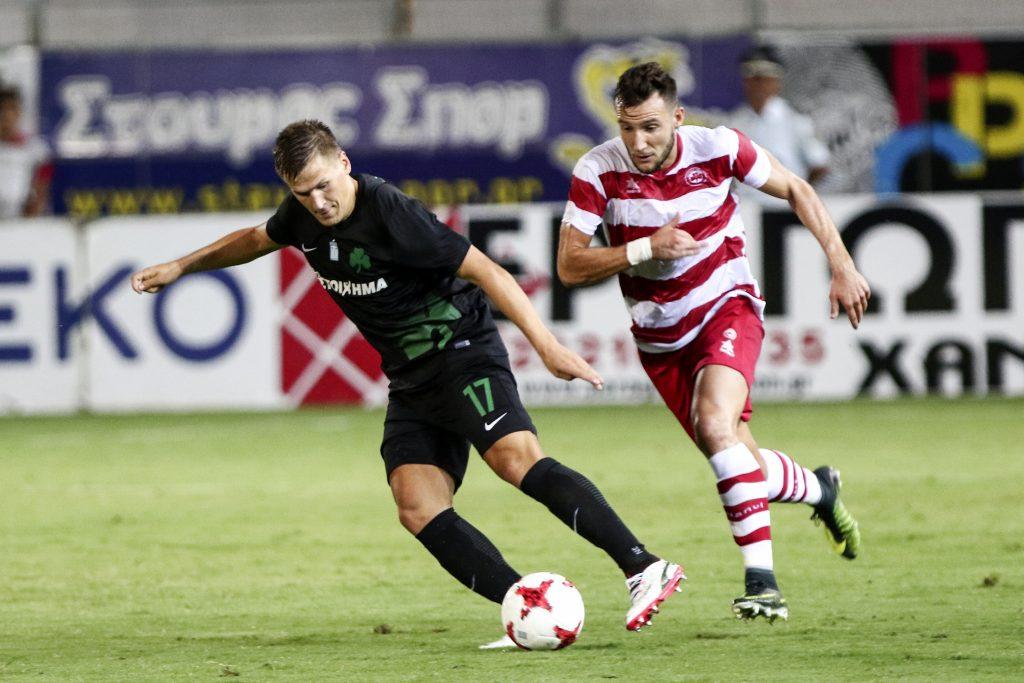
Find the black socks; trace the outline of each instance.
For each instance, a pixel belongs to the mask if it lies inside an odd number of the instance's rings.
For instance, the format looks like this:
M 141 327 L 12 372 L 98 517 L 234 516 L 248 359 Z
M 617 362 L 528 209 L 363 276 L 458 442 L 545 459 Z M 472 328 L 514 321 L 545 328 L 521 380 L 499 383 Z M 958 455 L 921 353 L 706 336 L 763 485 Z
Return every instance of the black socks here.
M 558 518 L 585 539 L 605 551 L 628 577 L 640 572 L 659 558 L 647 551 L 611 508 L 595 485 L 582 475 L 550 458 L 544 458 L 536 463 L 526 474 L 520 485 L 522 491 L 544 505 Z M 496 547 L 478 530 L 449 508 L 433 519 L 415 536 L 451 575 L 464 585 L 487 599 L 500 604 L 509 587 L 522 576 L 508 565 Z
M 415 536 L 449 573 L 468 588 L 491 601 L 500 604 L 509 587 L 519 579 L 520 575 L 506 563 L 499 551 L 482 533 L 458 515 L 453 509 L 449 508 L 436 516 Z
M 770 590 L 779 591 L 775 576 L 773 570 L 753 567 L 745 568 L 745 590 L 747 595 L 758 595 Z
M 528 471 L 519 486 L 522 491 L 544 505 L 557 517 L 581 536 L 604 551 L 612 558 L 628 577 L 641 571 L 659 558 L 648 552 L 616 514 L 593 483 L 582 475 L 551 458 L 543 458 Z

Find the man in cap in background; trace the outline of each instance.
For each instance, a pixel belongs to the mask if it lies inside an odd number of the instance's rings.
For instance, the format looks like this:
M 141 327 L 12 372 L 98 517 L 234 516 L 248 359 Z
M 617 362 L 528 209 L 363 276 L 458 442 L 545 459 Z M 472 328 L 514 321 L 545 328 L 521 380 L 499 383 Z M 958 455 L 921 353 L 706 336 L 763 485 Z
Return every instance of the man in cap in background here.
M 816 138 L 811 119 L 795 110 L 789 102 L 780 96 L 785 67 L 775 50 L 769 46 L 760 46 L 750 50 L 743 56 L 740 65 L 746 102 L 732 113 L 729 125 L 743 132 L 774 155 L 782 165 L 813 185 L 828 173 L 829 152 L 826 146 Z M 762 193 L 749 193 L 756 196 Z

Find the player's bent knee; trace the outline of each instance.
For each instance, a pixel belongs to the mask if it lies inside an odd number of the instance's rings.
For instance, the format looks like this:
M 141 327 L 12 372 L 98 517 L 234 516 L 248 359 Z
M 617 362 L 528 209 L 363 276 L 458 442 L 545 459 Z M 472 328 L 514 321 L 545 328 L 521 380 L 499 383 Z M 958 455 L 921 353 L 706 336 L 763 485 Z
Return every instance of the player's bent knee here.
M 483 456 L 489 467 L 503 480 L 518 487 L 526 473 L 544 456 L 535 435 L 530 432 L 518 432 L 505 436 L 488 449 Z
M 406 506 L 399 504 L 398 509 L 398 518 L 403 527 L 415 536 L 432 520 L 439 514 L 450 507 L 450 505 L 436 504 L 422 504 Z
M 705 454 L 709 456 L 734 444 L 739 440 L 736 421 L 732 416 L 725 411 L 716 410 L 712 409 L 697 410 L 693 417 L 694 430 L 697 444 Z
M 419 464 L 406 464 L 398 467 L 389 474 L 389 483 L 396 506 L 400 523 L 413 534 L 417 534 L 428 523 L 439 514 L 452 506 L 455 484 L 450 475 L 435 466 Z

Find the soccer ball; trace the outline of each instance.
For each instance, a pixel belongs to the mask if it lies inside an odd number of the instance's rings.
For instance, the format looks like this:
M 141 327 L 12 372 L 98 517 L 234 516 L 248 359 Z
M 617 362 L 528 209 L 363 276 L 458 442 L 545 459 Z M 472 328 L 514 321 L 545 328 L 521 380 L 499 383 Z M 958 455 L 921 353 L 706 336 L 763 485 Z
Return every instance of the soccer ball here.
M 508 635 L 519 647 L 529 650 L 548 650 L 561 649 L 572 644 L 580 634 L 584 620 L 584 607 L 581 595 L 572 582 L 557 573 L 537 572 L 524 576 L 509 588 L 503 600 L 501 609 L 502 625 Z

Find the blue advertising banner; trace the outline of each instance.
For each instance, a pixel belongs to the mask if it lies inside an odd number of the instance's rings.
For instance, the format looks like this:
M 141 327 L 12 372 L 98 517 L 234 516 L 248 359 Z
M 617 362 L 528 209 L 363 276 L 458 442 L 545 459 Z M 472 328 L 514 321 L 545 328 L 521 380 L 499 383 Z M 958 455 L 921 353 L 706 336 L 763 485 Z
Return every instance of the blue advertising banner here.
M 696 40 L 646 39 L 621 43 L 538 45 L 413 46 L 284 52 L 167 51 L 140 53 L 46 53 L 41 62 L 41 121 L 56 158 L 54 210 L 81 217 L 111 214 L 265 209 L 277 205 L 285 190 L 273 173 L 269 152 L 276 133 L 290 121 L 316 117 L 330 125 L 352 158 L 355 169 L 383 176 L 432 205 L 484 202 L 493 203 L 564 199 L 574 161 L 590 147 L 616 134 L 611 94 L 619 74 L 633 63 L 656 59 L 674 73 L 683 103 L 696 109 L 728 109 L 740 101 L 741 85 L 736 63 L 749 42 L 746 36 Z

